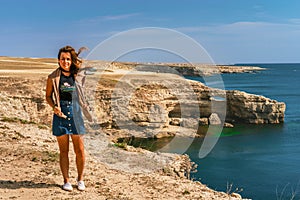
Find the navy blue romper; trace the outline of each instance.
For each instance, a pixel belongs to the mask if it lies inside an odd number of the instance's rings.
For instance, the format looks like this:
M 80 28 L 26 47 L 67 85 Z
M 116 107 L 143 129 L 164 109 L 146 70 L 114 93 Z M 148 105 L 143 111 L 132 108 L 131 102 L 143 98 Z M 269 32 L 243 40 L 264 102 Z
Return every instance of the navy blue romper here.
M 53 135 L 56 136 L 61 136 L 65 134 L 85 134 L 85 129 L 80 106 L 78 102 L 77 97 L 75 83 L 75 79 L 73 75 L 67 76 L 63 75 L 63 72 L 60 77 L 59 89 L 60 101 L 61 111 L 68 117 L 64 118 L 60 117 L 55 114 L 53 116 L 53 122 L 52 127 Z

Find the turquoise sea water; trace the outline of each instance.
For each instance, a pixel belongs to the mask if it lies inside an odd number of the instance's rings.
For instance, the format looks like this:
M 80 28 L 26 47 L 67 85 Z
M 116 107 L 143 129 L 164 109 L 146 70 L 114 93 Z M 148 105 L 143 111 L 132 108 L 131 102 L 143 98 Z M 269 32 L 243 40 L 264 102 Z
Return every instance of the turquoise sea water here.
M 286 103 L 285 123 L 281 124 L 249 125 L 237 125 L 232 129 L 224 129 L 222 135 L 213 149 L 205 158 L 200 159 L 198 155 L 203 139 L 199 138 L 195 139 L 186 152 L 194 162 L 198 165 L 197 172 L 191 175 L 195 180 L 199 180 L 213 189 L 226 192 L 237 192 L 245 198 L 264 200 L 300 199 L 300 108 L 299 104 L 300 96 L 300 64 L 249 64 L 252 66 L 259 66 L 267 69 L 256 73 L 230 74 L 223 74 L 222 77 L 224 84 L 226 90 L 239 90 L 254 94 L 262 95 Z M 150 140 L 139 140 L 135 145 L 140 147 L 144 146 L 152 151 L 159 150 L 165 145 L 169 143 L 173 139 Z M 185 149 L 179 145 L 187 144 L 184 141 L 180 141 L 167 149 L 168 152 L 181 153 L 180 149 Z M 202 81 L 201 78 L 187 77 L 195 80 Z M 185 140 L 192 140 L 189 137 Z
M 221 137 L 211 153 L 206 157 L 202 159 L 198 159 L 198 152 L 202 142 L 201 139 L 196 139 L 186 153 L 190 156 L 193 161 L 198 164 L 198 172 L 193 174 L 194 178 L 214 189 L 222 191 L 227 191 L 227 185 L 232 185 L 232 191 L 239 187 L 238 191 L 244 198 L 261 199 L 265 200 L 282 199 L 300 199 L 300 108 L 299 104 L 300 96 L 300 64 L 250 64 L 268 69 L 255 73 L 233 74 L 226 74 L 222 75 L 225 89 L 230 90 L 235 89 L 244 91 L 251 93 L 265 96 L 278 101 L 282 101 L 286 103 L 285 123 L 280 125 L 241 125 L 226 131 L 228 136 Z

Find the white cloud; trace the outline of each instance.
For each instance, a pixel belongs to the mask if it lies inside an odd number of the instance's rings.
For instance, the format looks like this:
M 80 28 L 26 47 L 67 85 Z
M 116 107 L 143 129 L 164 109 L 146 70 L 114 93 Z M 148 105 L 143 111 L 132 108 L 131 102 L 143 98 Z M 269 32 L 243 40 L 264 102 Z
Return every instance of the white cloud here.
M 129 13 L 131 14 L 116 15 L 101 16 L 103 17 L 101 18 L 105 21 L 118 20 L 123 20 L 138 16 L 139 15 L 141 14 L 139 13 Z
M 113 21 L 125 20 L 130 19 L 132 18 L 140 15 L 140 13 L 128 13 L 130 14 L 114 15 L 98 16 L 92 18 L 84 19 L 80 20 L 79 23 L 82 24 L 93 24 L 102 22 Z

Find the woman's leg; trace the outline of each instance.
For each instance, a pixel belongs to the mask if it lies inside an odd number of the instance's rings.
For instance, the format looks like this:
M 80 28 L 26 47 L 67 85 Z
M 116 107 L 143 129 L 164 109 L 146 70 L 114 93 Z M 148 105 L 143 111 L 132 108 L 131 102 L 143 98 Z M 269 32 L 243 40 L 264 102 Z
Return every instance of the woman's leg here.
M 75 154 L 76 154 L 76 163 L 78 175 L 78 181 L 82 181 L 83 179 L 83 174 L 85 161 L 84 144 L 83 135 L 71 135 L 72 140 Z
M 58 136 L 57 139 L 58 143 L 60 152 L 60 166 L 62 174 L 64 179 L 64 183 L 70 182 L 69 181 L 69 159 L 68 155 L 69 151 L 69 135 L 65 134 L 66 135 Z

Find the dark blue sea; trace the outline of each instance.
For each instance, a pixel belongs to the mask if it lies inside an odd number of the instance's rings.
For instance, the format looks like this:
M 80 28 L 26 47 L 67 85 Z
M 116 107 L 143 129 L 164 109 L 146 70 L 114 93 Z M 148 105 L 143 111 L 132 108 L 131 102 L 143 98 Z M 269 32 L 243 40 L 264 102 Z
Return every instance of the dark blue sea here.
M 267 69 L 256 73 L 230 74 L 223 74 L 222 77 L 224 84 L 226 90 L 239 90 L 254 94 L 262 95 L 286 103 L 285 123 L 278 125 L 241 125 L 229 130 L 219 139 L 216 145 L 209 155 L 202 159 L 198 159 L 199 146 L 202 143 L 201 139 L 196 139 L 193 144 L 186 153 L 190 156 L 193 161 L 198 164 L 198 171 L 193 174 L 194 180 L 199 180 L 213 189 L 226 192 L 237 192 L 246 198 L 266 200 L 289 199 L 300 199 L 300 108 L 299 104 L 300 98 L 300 64 L 249 64 L 252 66 L 259 66 Z
M 253 73 L 229 74 L 222 74 L 223 81 L 226 90 L 239 90 L 254 94 L 262 95 L 269 98 L 286 103 L 285 122 L 281 124 L 249 125 L 237 125 L 233 128 L 224 129 L 221 136 L 211 152 L 204 158 L 199 159 L 198 155 L 203 139 L 197 137 L 186 152 L 194 162 L 198 165 L 197 172 L 192 173 L 192 178 L 205 184 L 211 188 L 216 190 L 230 193 L 235 192 L 241 194 L 243 198 L 248 198 L 256 200 L 267 200 L 300 199 L 300 108 L 299 104 L 300 98 L 300 64 L 248 64 L 251 66 L 258 66 L 267 69 Z M 170 141 L 166 140 L 151 141 L 145 146 L 152 146 L 149 149 L 154 151 Z M 179 146 L 186 143 L 182 142 L 168 148 L 168 152 L 181 153 L 177 149 L 183 149 Z M 194 80 L 203 81 L 201 78 L 187 77 Z

